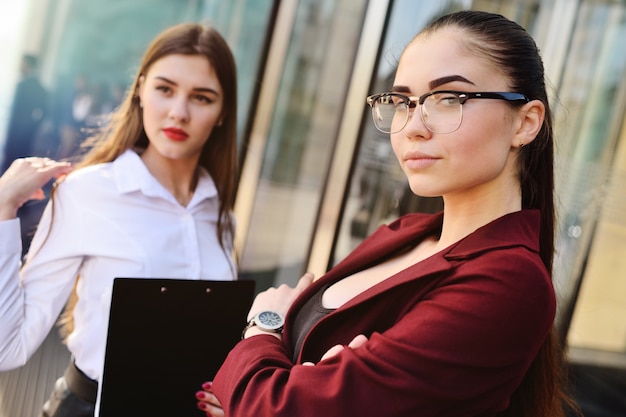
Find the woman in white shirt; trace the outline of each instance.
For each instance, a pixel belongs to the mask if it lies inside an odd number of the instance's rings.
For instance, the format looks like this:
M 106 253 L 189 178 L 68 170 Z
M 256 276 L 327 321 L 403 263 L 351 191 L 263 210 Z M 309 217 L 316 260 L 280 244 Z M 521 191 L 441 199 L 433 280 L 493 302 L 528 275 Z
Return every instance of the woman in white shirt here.
M 230 280 L 236 279 L 236 269 L 232 255 L 234 225 L 231 213 L 236 180 L 236 70 L 232 53 L 222 36 L 213 29 L 194 24 L 181 24 L 162 32 L 149 46 L 126 98 L 81 164 L 57 186 L 41 220 L 23 267 L 19 269 L 20 246 L 19 219 L 0 220 L 0 248 L 8 260 L 0 272 L 0 303 L 2 314 L 0 325 L 0 371 L 23 366 L 44 340 L 75 289 L 76 304 L 69 304 L 64 314 L 70 324 L 66 343 L 74 359 L 44 408 L 43 417 L 93 416 L 97 387 L 102 371 L 112 283 L 115 277 L 142 277 Z

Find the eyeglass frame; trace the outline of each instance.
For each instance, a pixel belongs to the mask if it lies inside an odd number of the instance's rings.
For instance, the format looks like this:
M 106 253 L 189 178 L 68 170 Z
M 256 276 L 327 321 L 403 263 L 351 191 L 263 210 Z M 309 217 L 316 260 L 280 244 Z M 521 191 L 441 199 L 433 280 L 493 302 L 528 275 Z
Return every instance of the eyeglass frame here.
M 420 117 L 426 128 L 433 133 L 445 134 L 454 132 L 461 126 L 463 118 L 462 110 L 462 106 L 468 99 L 495 99 L 504 100 L 510 102 L 519 102 L 523 104 L 530 102 L 530 99 L 525 95 L 521 93 L 509 92 L 467 92 L 452 90 L 437 90 L 418 96 L 408 96 L 404 94 L 396 92 L 385 92 L 371 95 L 366 98 L 367 103 L 372 110 L 376 99 L 385 96 L 392 97 L 400 97 L 408 106 L 408 110 L 406 120 L 401 128 L 396 131 L 391 131 L 387 132 L 380 129 L 374 120 L 375 127 L 383 133 L 391 134 L 400 132 L 405 128 L 411 118 L 410 110 L 416 108 L 419 103 L 420 107 Z M 428 97 L 433 95 L 442 93 L 453 94 L 458 97 L 461 110 L 458 127 L 448 132 L 436 132 L 432 130 L 424 119 L 422 108 L 423 104 Z

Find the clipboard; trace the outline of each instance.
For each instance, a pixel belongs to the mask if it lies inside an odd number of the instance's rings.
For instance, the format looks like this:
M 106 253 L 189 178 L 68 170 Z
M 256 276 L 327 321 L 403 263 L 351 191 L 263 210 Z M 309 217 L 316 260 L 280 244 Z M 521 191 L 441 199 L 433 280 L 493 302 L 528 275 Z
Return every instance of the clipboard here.
M 114 417 L 137 416 L 165 417 L 198 416 L 202 414 L 197 408 L 195 395 L 203 383 L 212 379 L 230 350 L 239 341 L 254 295 L 255 282 L 250 280 L 219 281 L 170 279 L 116 278 L 113 287 L 103 374 L 100 386 L 99 417 Z

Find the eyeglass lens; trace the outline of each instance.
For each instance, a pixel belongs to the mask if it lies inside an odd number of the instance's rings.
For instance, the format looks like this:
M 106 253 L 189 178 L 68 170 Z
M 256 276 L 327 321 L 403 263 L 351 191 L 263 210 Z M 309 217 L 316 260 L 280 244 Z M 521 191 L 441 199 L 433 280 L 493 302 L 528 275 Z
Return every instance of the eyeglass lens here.
M 460 125 L 462 117 L 462 106 L 458 96 L 454 94 L 442 92 L 427 96 L 421 106 L 420 111 L 422 120 L 428 129 L 435 133 L 449 133 L 457 129 Z M 410 102 L 408 98 L 400 95 L 381 95 L 375 99 L 372 105 L 372 114 L 376 128 L 384 133 L 396 133 L 402 130 L 413 115 L 415 109 L 410 108 Z

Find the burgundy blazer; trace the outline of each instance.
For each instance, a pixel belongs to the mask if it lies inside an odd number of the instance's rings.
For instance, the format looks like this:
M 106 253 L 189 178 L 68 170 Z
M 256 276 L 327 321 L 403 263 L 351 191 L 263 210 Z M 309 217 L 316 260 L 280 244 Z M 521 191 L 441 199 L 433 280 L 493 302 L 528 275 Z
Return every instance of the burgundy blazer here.
M 539 213 L 533 209 L 502 216 L 440 252 L 392 276 L 354 298 L 318 322 L 307 335 L 297 364 L 292 363 L 292 324 L 295 314 L 305 301 L 323 286 L 361 270 L 441 230 L 442 215 L 410 214 L 380 228 L 340 263 L 308 288 L 296 301 L 288 313 L 282 342 L 270 335 L 255 336 L 242 341 L 235 346 L 214 379 L 213 389 L 229 417 L 249 416 L 294 417 L 493 416 L 507 407 L 510 396 L 519 384 L 553 324 L 556 306 L 551 278 L 539 256 Z M 362 348 L 343 350 L 339 355 L 318 363 L 320 357 L 334 344 L 346 344 L 361 332 L 370 338 Z M 315 361 L 315 367 L 298 365 L 304 361 Z

